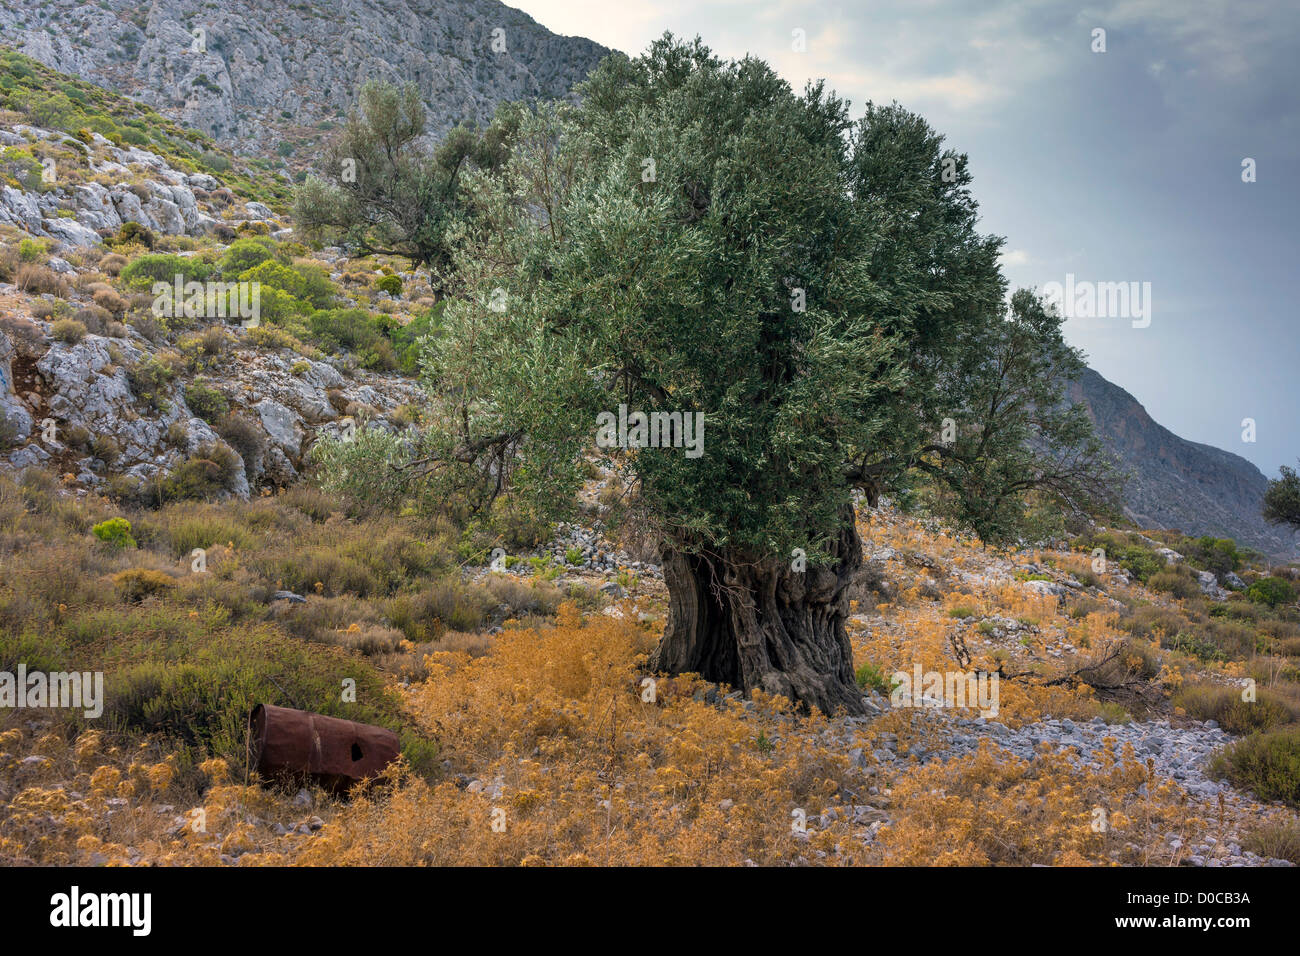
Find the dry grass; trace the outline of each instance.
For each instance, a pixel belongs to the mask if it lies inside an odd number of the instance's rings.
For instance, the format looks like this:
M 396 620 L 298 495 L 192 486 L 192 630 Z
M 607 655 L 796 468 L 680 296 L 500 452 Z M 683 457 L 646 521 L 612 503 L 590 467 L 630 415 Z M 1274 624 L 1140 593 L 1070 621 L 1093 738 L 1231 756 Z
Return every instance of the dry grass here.
M 45 266 L 32 263 L 21 263 L 14 272 L 14 283 L 20 291 L 35 295 L 48 294 L 64 299 L 69 293 L 69 283 L 62 276 Z

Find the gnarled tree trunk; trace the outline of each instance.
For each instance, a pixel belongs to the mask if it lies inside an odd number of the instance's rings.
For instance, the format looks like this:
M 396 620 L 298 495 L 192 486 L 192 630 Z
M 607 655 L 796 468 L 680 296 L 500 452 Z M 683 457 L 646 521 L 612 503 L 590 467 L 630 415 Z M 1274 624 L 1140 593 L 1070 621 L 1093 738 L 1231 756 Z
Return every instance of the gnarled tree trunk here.
M 795 571 L 789 562 L 768 557 L 759 559 L 733 552 L 702 554 L 665 549 L 662 566 L 669 593 L 669 616 L 663 638 L 651 658 L 651 669 L 669 673 L 696 672 L 711 681 L 727 683 L 748 693 L 756 688 L 785 696 L 828 714 L 864 712 L 862 695 L 854 680 L 851 648 L 845 626 L 848 609 L 847 589 L 862 562 L 860 541 L 851 507 L 847 509 L 836 545 L 836 563 Z

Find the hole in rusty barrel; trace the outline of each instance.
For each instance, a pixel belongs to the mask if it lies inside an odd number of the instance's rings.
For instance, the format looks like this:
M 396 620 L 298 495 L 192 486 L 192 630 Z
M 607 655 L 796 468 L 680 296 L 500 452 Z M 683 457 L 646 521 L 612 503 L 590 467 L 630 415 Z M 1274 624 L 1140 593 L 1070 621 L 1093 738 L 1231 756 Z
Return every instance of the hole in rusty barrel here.
M 353 762 L 360 761 L 363 757 L 363 753 L 358 743 L 354 742 L 351 747 L 351 755 Z

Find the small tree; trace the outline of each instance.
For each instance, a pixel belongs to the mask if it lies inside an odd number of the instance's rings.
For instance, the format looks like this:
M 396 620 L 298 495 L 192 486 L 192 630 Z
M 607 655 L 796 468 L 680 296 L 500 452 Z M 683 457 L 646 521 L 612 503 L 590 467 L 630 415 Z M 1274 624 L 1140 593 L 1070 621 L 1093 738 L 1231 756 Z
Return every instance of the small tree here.
M 1063 319 L 1027 289 L 1014 293 L 1004 321 L 984 324 L 967 323 L 952 334 L 969 338 L 938 383 L 938 407 L 947 412 L 949 434 L 924 446 L 916 467 L 937 484 L 940 510 L 961 526 L 972 529 L 985 543 L 1011 544 L 1042 530 L 1025 507 L 1026 496 L 1047 500 L 1058 514 L 1063 508 L 1079 516 L 1114 509 L 1120 479 L 1112 459 L 1093 432 L 1086 406 L 1062 401 L 1063 385 L 1079 376 L 1086 366 L 1079 352 L 1066 344 L 1060 330 Z
M 1300 530 L 1300 477 L 1295 470 L 1287 466 L 1280 466 L 1280 479 L 1270 480 L 1263 497 L 1262 516 L 1272 524 L 1285 524 Z
M 495 167 L 508 153 L 507 139 L 513 122 L 512 108 L 504 107 L 491 128 L 481 134 L 466 126 L 456 126 L 434 150 L 425 143 L 425 111 L 416 86 L 409 84 L 399 89 L 383 81 L 368 81 L 361 89 L 358 108 L 352 110 L 342 130 L 327 146 L 319 177 L 309 176 L 297 193 L 294 214 L 297 224 L 309 238 L 329 237 L 349 242 L 362 254 L 376 253 L 408 256 L 416 267 L 427 265 L 434 275 L 448 263 L 447 227 L 462 206 L 461 172 L 469 166 Z

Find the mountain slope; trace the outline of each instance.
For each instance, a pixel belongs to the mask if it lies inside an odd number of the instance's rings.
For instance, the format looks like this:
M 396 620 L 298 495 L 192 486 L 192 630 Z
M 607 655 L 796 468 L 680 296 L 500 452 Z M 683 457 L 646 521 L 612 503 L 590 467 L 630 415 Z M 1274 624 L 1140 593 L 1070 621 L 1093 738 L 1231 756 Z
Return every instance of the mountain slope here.
M 286 156 L 296 150 L 309 162 L 312 144 L 351 106 L 362 83 L 370 77 L 417 84 L 428 109 L 430 130 L 441 133 L 463 119 L 486 122 L 501 101 L 564 97 L 608 51 L 589 39 L 553 35 L 525 14 L 493 0 L 344 0 L 335 3 L 303 2 L 286 5 L 227 0 L 219 5 L 198 0 L 157 0 L 145 6 L 129 0 L 102 0 L 98 4 L 52 0 L 39 6 L 0 5 L 0 33 L 5 43 L 48 65 L 134 97 L 242 152 L 277 150 Z
M 1089 368 L 1071 388 L 1071 400 L 1085 402 L 1101 437 L 1120 458 L 1121 467 L 1131 474 L 1125 491 L 1126 513 L 1144 527 L 1175 528 L 1189 534 L 1227 536 L 1274 556 L 1290 559 L 1298 554 L 1294 534 L 1266 523 L 1260 515 L 1261 502 L 1268 480 L 1249 460 L 1217 448 L 1183 439 L 1154 421 L 1134 396 Z

